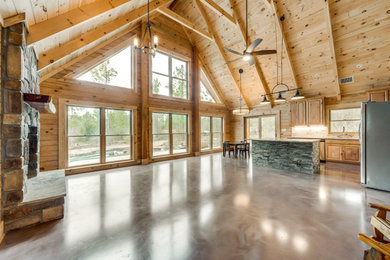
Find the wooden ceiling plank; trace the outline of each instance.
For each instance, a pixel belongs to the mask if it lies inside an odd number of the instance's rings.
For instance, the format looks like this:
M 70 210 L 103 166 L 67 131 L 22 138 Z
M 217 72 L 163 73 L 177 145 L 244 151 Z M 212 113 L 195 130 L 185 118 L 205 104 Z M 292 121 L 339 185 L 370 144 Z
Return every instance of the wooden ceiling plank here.
M 337 100 L 341 100 L 341 90 L 339 78 L 338 73 L 337 63 L 335 50 L 334 45 L 333 32 L 330 14 L 330 9 L 328 0 L 325 0 L 325 8 L 324 6 L 326 19 L 327 28 L 329 35 L 329 45 L 331 54 L 330 59 L 331 57 L 332 68 L 334 75 L 337 98 Z
M 208 29 L 212 34 L 214 36 L 214 40 L 217 46 L 217 48 L 222 56 L 226 64 L 229 60 L 227 55 L 224 49 L 223 44 L 215 29 L 211 23 L 204 8 L 204 7 L 200 1 L 201 0 L 195 0 L 196 5 L 198 8 L 201 14 L 207 25 Z M 240 88 L 240 83 L 234 76 L 234 69 L 233 67 L 230 63 L 225 65 L 228 67 L 230 73 L 229 73 L 235 83 L 236 86 L 239 92 L 240 92 L 246 106 L 250 109 L 252 108 L 251 104 L 250 104 L 249 100 Z
M 255 56 L 254 58 L 255 64 L 255 68 L 258 76 L 262 84 L 264 92 L 268 95 L 269 99 L 270 99 L 271 107 L 273 106 L 273 99 L 272 95 L 270 95 L 271 92 L 264 74 L 260 64 L 256 58 Z M 246 40 L 246 32 L 244 24 L 239 15 L 237 9 L 234 4 L 233 0 L 230 0 L 231 7 L 233 10 L 234 16 L 236 17 L 239 29 L 242 37 L 245 42 Z M 248 39 L 250 41 L 249 36 Z
M 75 26 L 109 11 L 129 2 L 133 0 L 118 0 L 106 1 L 100 0 L 90 4 L 77 8 L 71 10 L 67 12 L 44 21 L 38 23 L 30 27 L 30 32 L 27 38 L 27 45 L 31 45 L 55 34 L 67 29 Z
M 286 54 L 287 63 L 288 63 L 290 69 L 291 75 L 292 80 L 295 88 L 299 88 L 296 77 L 296 72 L 292 62 L 291 54 L 289 45 L 286 39 L 286 34 L 284 29 L 283 28 L 282 21 L 280 20 L 280 16 L 275 2 L 273 1 L 275 0 L 264 0 L 264 2 L 269 2 L 270 4 L 271 9 L 275 17 L 277 27 L 284 40 L 283 50 Z
M 211 41 L 213 41 L 213 39 L 212 35 L 208 32 L 197 26 L 193 23 L 184 18 L 168 8 L 164 7 L 158 8 L 158 10 L 161 14 L 162 14 L 173 20 L 178 23 L 195 32 L 202 36 Z
M 67 42 L 64 44 L 39 55 L 38 70 L 40 71 L 51 64 L 52 64 L 83 47 L 97 40 L 102 37 L 107 37 L 112 34 L 118 31 L 123 27 L 141 18 L 147 14 L 148 9 L 147 4 L 141 7 L 131 11 L 124 15 L 95 29 L 83 34 L 79 37 Z M 150 12 L 154 12 L 157 8 L 162 7 L 172 2 L 172 0 L 156 0 L 150 3 Z
M 233 16 L 228 13 L 213 1 L 211 0 L 201 0 L 202 3 L 215 12 L 223 17 L 228 21 L 231 22 L 235 27 L 236 25 L 236 20 Z

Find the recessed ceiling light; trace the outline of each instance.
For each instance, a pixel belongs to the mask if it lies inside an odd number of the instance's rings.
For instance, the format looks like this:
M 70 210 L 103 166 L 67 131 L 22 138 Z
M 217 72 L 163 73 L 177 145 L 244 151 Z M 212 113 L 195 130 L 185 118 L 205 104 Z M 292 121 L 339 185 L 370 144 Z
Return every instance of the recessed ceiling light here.
M 363 67 L 363 64 L 357 64 L 356 67 L 357 68 L 359 69 Z
M 314 74 L 315 79 L 316 78 L 319 78 L 321 76 L 319 75 L 321 74 L 318 73 Z

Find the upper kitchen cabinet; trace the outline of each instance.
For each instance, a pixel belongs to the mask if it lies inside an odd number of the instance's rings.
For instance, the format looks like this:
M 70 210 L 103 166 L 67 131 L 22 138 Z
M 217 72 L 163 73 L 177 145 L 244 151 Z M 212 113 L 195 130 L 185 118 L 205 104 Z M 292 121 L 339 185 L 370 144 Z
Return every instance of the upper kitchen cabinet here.
M 368 93 L 368 101 L 375 102 L 382 102 L 389 101 L 388 97 L 389 95 L 389 90 L 387 89 L 383 90 L 384 89 L 380 90 L 370 91 Z
M 324 115 L 324 102 L 323 98 L 314 98 L 312 99 L 302 100 L 294 102 L 291 102 L 291 122 L 292 126 L 300 126 L 321 125 L 325 124 Z

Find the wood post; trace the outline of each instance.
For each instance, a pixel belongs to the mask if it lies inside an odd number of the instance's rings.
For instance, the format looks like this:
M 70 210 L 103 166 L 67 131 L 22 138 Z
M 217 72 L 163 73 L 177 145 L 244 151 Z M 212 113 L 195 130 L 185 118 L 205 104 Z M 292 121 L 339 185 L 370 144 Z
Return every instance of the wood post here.
M 199 156 L 200 154 L 200 118 L 200 71 L 199 52 L 198 50 L 194 45 L 193 50 L 192 72 L 193 96 L 193 117 L 192 122 L 193 128 L 192 126 L 193 132 L 192 131 L 193 146 L 193 152 L 195 156 Z

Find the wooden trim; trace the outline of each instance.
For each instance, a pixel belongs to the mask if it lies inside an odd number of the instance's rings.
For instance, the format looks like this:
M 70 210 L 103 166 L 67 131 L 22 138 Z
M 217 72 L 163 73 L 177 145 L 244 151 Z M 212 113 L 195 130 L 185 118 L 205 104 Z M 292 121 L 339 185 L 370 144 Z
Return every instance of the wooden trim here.
M 236 20 L 233 16 L 228 13 L 218 5 L 214 2 L 211 0 L 199 0 L 210 9 L 214 11 L 216 13 L 220 15 L 235 26 L 236 26 Z
M 226 63 L 230 62 L 229 61 L 228 57 L 224 49 L 222 41 L 218 35 L 217 31 L 216 30 L 208 17 L 203 5 L 200 1 L 201 0 L 196 0 L 195 2 L 201 14 L 207 25 L 208 29 L 212 34 L 214 37 L 215 43 L 219 51 L 225 62 Z M 227 64 L 226 65 L 230 73 L 229 73 L 233 80 L 240 94 L 241 91 L 241 94 L 246 106 L 250 109 L 252 108 L 252 107 L 247 97 L 242 91 L 239 86 L 240 86 L 238 81 L 234 76 L 235 67 L 234 69 L 231 63 Z
M 205 38 L 211 41 L 213 41 L 213 36 L 208 32 L 197 26 L 193 23 L 184 18 L 171 10 L 165 7 L 160 7 L 162 8 L 158 8 L 157 11 L 185 27 L 195 32 Z
M 329 42 L 331 63 L 333 72 L 334 73 L 336 93 L 337 95 L 337 100 L 341 100 L 341 89 L 339 79 L 338 71 L 337 62 L 334 44 L 333 33 L 330 11 L 329 1 L 325 0 L 325 8 L 324 6 L 325 12 L 327 29 L 329 34 Z
M 343 104 L 343 106 L 341 107 L 336 105 L 332 106 L 327 106 L 326 109 L 326 125 L 328 129 L 328 134 L 344 134 L 341 132 L 331 132 L 331 110 L 339 110 L 356 109 L 360 109 L 360 107 L 357 107 L 355 103 L 354 105 L 353 103 L 351 104 Z M 358 132 L 346 132 L 349 134 L 353 135 L 358 134 Z M 353 121 L 360 121 L 360 119 L 355 119 L 357 120 L 350 120 Z M 340 121 L 346 121 L 344 120 L 337 120 Z
M 84 166 L 69 168 L 65 170 L 65 174 L 66 176 L 71 175 L 83 173 L 98 171 L 103 170 L 113 169 L 123 167 L 127 167 L 141 164 L 139 160 L 132 160 L 134 161 L 122 162 L 118 162 L 108 163 L 97 165 L 92 165 Z

